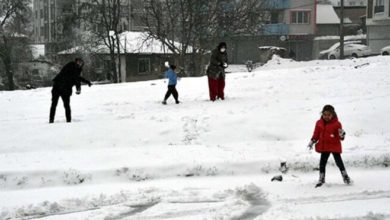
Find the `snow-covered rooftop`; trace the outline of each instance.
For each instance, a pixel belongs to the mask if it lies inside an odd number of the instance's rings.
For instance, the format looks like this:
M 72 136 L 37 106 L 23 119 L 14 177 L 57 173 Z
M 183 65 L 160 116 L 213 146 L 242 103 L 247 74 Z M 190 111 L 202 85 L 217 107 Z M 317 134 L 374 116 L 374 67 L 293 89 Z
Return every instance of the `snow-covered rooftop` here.
M 147 36 L 149 35 L 145 32 L 134 32 L 128 31 L 122 33 L 119 35 L 120 43 L 120 49 L 121 53 L 126 53 L 149 54 L 172 54 L 172 51 L 168 49 L 168 47 L 161 43 L 161 41 Z M 105 53 L 109 53 L 109 48 L 103 43 L 102 43 L 96 47 L 91 48 L 87 49 L 87 48 L 81 46 L 75 47 L 58 53 L 60 54 L 71 54 L 79 52 Z M 179 42 L 175 42 L 176 47 L 180 48 L 181 46 Z M 189 52 L 193 49 L 190 47 L 186 50 Z
M 317 6 L 317 24 L 336 24 L 340 23 L 340 20 L 334 9 L 332 5 L 326 4 L 320 4 L 318 5 Z
M 282 47 L 270 46 L 260 46 L 262 47 L 257 47 L 261 50 L 286 50 L 286 49 Z
M 361 34 L 359 35 L 348 35 L 343 38 L 346 40 L 365 40 L 367 38 L 366 34 Z M 318 37 L 315 37 L 314 40 L 336 40 L 340 39 L 340 36 L 322 36 Z
M 45 48 L 44 44 L 34 44 L 30 45 L 30 46 L 32 53 L 34 59 L 36 59 L 40 57 L 40 56 L 44 56 L 45 54 Z

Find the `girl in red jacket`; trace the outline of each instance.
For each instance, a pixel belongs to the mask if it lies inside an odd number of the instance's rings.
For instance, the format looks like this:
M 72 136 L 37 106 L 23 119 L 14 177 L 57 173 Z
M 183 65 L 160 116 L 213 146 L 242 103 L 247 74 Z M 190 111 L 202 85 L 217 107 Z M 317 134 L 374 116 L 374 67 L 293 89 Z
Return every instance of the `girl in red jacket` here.
M 344 183 L 348 184 L 352 183 L 345 169 L 341 156 L 342 151 L 341 142 L 345 137 L 345 133 L 340 122 L 338 120 L 337 115 L 333 106 L 329 105 L 326 105 L 323 107 L 321 119 L 316 122 L 315 129 L 312 137 L 309 143 L 308 148 L 312 150 L 314 143 L 316 152 L 321 153 L 320 166 L 320 175 L 319 180 L 316 187 L 318 187 L 325 183 L 325 170 L 328 159 L 331 153 L 332 153 L 335 160 L 336 164 L 340 170 L 343 178 Z

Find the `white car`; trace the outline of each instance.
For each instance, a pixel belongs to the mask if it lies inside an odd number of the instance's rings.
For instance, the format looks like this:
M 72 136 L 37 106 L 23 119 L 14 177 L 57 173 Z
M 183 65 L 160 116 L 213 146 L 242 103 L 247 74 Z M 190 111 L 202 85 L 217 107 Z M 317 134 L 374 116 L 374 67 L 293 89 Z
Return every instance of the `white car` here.
M 390 46 L 387 46 L 381 49 L 381 55 L 385 55 L 383 56 L 387 55 L 390 55 Z
M 360 41 L 347 41 L 345 42 L 344 43 L 344 56 L 347 57 L 355 57 L 353 58 L 368 56 L 372 54 L 371 49 L 369 49 L 366 45 L 360 44 Z M 339 59 L 340 57 L 340 43 L 336 43 L 329 48 L 329 49 L 321 51 L 319 54 L 320 60 L 321 58 L 330 59 Z
M 352 44 L 345 44 L 344 47 L 344 56 L 347 57 L 354 57 L 352 58 L 365 57 L 371 55 L 372 53 L 371 49 L 365 45 L 361 44 L 356 44 L 350 43 Z M 340 57 L 340 47 L 337 47 L 335 50 L 331 51 L 328 55 L 328 59 L 339 59 Z

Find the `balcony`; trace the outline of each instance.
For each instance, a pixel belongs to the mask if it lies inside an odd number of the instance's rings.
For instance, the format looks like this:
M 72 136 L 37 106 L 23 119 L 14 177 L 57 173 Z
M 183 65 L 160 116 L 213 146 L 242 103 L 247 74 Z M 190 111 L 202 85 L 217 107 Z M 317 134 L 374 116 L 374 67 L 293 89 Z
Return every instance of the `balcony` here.
M 262 29 L 262 34 L 265 35 L 288 35 L 289 33 L 289 26 L 286 24 L 265 24 Z
M 265 1 L 264 2 L 264 7 L 265 9 L 276 10 L 281 10 L 289 8 L 290 4 L 290 0 L 267 0 Z

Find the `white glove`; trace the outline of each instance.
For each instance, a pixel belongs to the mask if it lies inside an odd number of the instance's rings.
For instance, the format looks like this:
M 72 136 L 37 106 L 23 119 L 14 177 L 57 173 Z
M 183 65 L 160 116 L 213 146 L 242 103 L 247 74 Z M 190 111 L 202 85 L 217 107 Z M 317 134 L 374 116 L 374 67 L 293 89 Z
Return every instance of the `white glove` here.
M 170 66 L 168 61 L 165 61 L 164 66 L 167 68 L 171 67 Z
M 228 67 L 228 64 L 227 63 L 223 63 L 223 67 L 226 68 Z
M 313 145 L 318 141 L 316 141 L 312 139 L 311 141 L 310 139 L 309 145 L 308 143 L 307 148 L 309 148 L 309 150 L 312 150 L 313 149 Z
M 82 91 L 78 90 L 76 92 L 77 95 L 81 94 L 81 92 Z
M 338 128 L 339 135 L 341 140 L 344 140 L 346 133 L 341 127 L 339 130 Z

